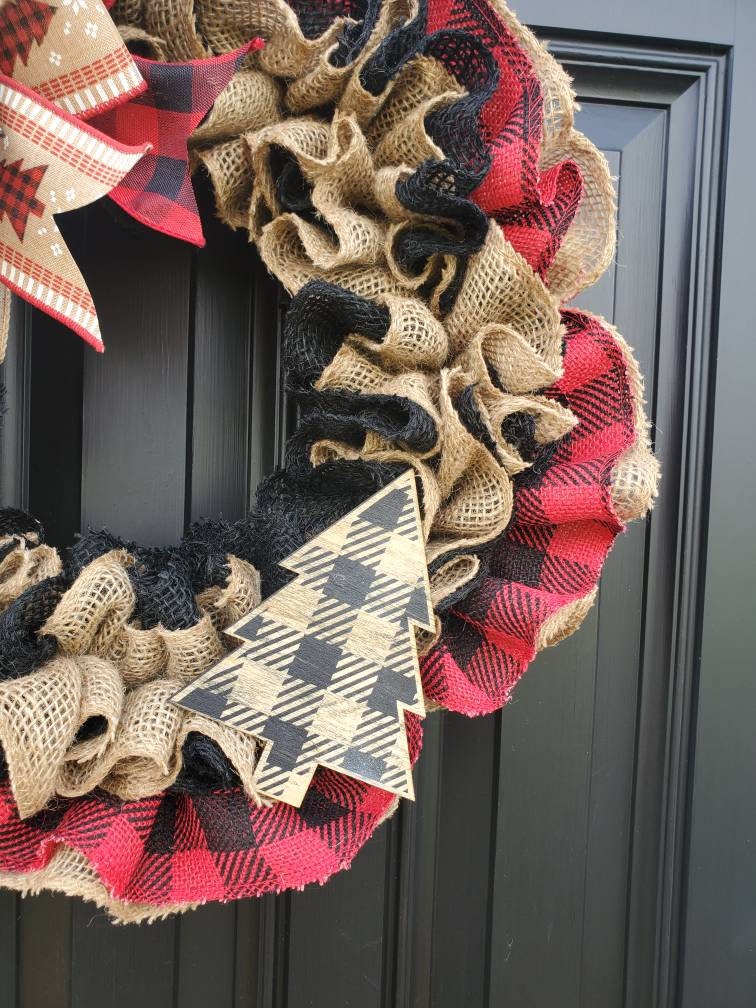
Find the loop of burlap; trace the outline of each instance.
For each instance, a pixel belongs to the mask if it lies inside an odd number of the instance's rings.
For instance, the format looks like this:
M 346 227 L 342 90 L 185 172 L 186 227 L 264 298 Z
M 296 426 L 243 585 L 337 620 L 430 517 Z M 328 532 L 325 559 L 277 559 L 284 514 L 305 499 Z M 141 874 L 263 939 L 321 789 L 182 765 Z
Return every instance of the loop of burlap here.
M 0 538 L 0 547 L 7 547 L 14 541 L 13 547 L 0 561 L 0 612 L 30 587 L 61 572 L 62 566 L 60 558 L 56 550 L 46 545 L 35 545 L 22 536 Z
M 263 228 L 256 244 L 261 257 L 268 268 L 279 280 L 288 293 L 294 294 L 310 280 L 323 278 L 369 300 L 379 300 L 391 295 L 403 295 L 407 293 L 406 288 L 385 269 L 378 268 L 374 265 L 351 265 L 334 268 L 325 273 L 314 265 L 301 239 L 301 219 L 287 213 L 277 217 Z
M 43 627 L 41 632 L 55 636 L 63 653 L 67 655 L 93 654 L 106 658 L 117 642 L 121 628 L 130 619 L 135 603 L 135 594 L 126 569 L 128 555 L 121 550 L 108 552 L 86 566 L 69 590 L 65 592 L 58 605 Z
M 517 448 L 506 440 L 503 425 L 507 418 L 515 414 L 527 414 L 533 417 L 535 424 L 535 440 L 538 445 L 544 445 L 564 437 L 575 425 L 576 419 L 570 411 L 554 400 L 538 394 L 511 394 L 494 385 L 491 378 L 490 363 L 484 355 L 485 340 L 479 339 L 470 344 L 468 350 L 458 356 L 455 365 L 467 378 L 468 385 L 472 387 L 475 402 L 479 415 L 496 447 L 499 464 L 512 476 L 529 466 Z
M 111 11 L 111 16 L 118 26 L 122 25 L 141 27 L 144 12 L 145 0 L 116 0 Z
M 259 575 L 249 564 L 236 558 L 229 558 L 230 576 L 224 589 L 212 589 L 199 598 L 210 607 L 195 625 L 185 629 L 168 630 L 161 626 L 142 630 L 132 619 L 136 599 L 127 568 L 131 558 L 124 551 L 111 551 L 87 565 L 64 596 L 40 632 L 56 637 L 62 652 L 68 655 L 94 655 L 112 660 L 118 667 L 126 686 L 137 686 L 164 675 L 186 684 L 201 674 L 223 655 L 224 648 L 219 631 L 260 603 Z
M 428 300 L 432 309 L 438 313 L 441 296 L 456 275 L 458 260 L 452 253 L 438 252 L 428 256 L 421 270 L 411 269 L 403 263 L 397 252 L 406 233 L 416 228 L 415 219 L 392 224 L 387 231 L 385 245 L 385 255 L 390 273 L 406 290 L 419 292 L 423 289 L 429 290 Z M 442 242 L 451 235 L 442 225 L 428 224 L 427 230 L 436 232 Z
M 245 137 L 236 137 L 205 149 L 191 152 L 193 165 L 200 163 L 208 173 L 215 195 L 216 210 L 218 217 L 232 228 L 247 228 L 249 223 L 252 188 L 252 179 L 249 158 L 249 150 Z
M 462 554 L 453 557 L 438 566 L 430 577 L 431 597 L 434 609 L 451 596 L 457 592 L 476 577 L 480 569 L 480 558 L 473 554 Z
M 134 800 L 161 792 L 175 782 L 182 765 L 182 749 L 187 736 L 195 731 L 215 740 L 236 769 L 248 796 L 259 801 L 252 782 L 260 747 L 251 737 L 197 714 L 180 710 L 170 699 L 182 685 L 180 679 L 163 679 L 125 691 L 118 669 L 108 660 L 85 656 L 74 658 L 57 657 L 22 680 L 0 683 L 0 737 L 15 798 L 22 819 L 41 811 L 54 796 L 78 797 L 99 787 L 124 800 Z M 95 718 L 105 726 L 95 737 L 75 741 L 82 727 Z
M 314 385 L 317 390 L 337 390 L 365 395 L 383 395 L 408 399 L 417 404 L 434 422 L 438 430 L 440 419 L 437 408 L 438 396 L 438 376 L 419 371 L 402 370 L 399 374 L 390 372 L 368 358 L 351 345 L 345 343 Z M 419 454 L 420 458 L 429 457 L 435 454 L 438 449 L 436 445 Z
M 653 454 L 650 435 L 650 425 L 644 409 L 644 385 L 639 366 L 630 347 L 616 329 L 601 317 L 600 322 L 611 332 L 622 350 L 634 404 L 634 424 L 636 432 L 636 441 L 620 458 L 614 468 L 611 479 L 611 496 L 616 514 L 623 521 L 637 520 L 645 516 L 653 506 L 658 491 L 661 474 L 659 462 Z
M 77 716 L 77 731 L 91 719 L 100 719 L 105 728 L 90 737 L 74 742 L 67 750 L 64 759 L 68 762 L 80 763 L 99 758 L 115 738 L 124 703 L 124 686 L 118 670 L 111 662 L 89 656 L 77 659 L 81 682 L 80 707 Z
M 660 474 L 659 464 L 647 445 L 639 442 L 620 457 L 612 473 L 611 497 L 617 516 L 623 521 L 631 521 L 643 518 L 651 508 L 658 493 Z
M 442 504 L 435 517 L 427 552 L 429 561 L 446 552 L 475 546 L 492 540 L 506 528 L 511 515 L 513 492 L 510 478 L 487 449 L 464 427 L 453 401 L 469 383 L 469 377 L 459 369 L 446 369 L 442 371 L 439 397 L 442 448 L 436 471 Z
M 259 130 L 282 118 L 282 88 L 280 83 L 262 71 L 255 69 L 241 69 L 235 74 L 230 83 L 217 98 L 210 112 L 201 125 L 191 134 L 190 143 L 192 147 L 213 144 Z
M 481 443 L 467 431 L 458 415 L 453 398 L 469 385 L 471 378 L 459 369 L 443 369 L 437 389 L 439 443 L 432 455 L 432 467 L 420 455 L 389 444 L 377 434 L 368 434 L 362 447 L 357 450 L 341 443 L 323 439 L 313 446 L 310 459 L 316 465 L 337 459 L 361 458 L 371 462 L 400 463 L 414 469 L 419 480 L 428 563 L 445 554 L 473 548 L 496 537 L 507 527 L 511 513 L 513 493 L 508 472 Z M 460 571 L 464 568 L 461 560 L 456 570 Z M 465 583 L 464 578 L 456 587 Z
M 417 4 L 407 0 L 383 0 L 377 20 L 356 59 L 341 66 L 334 66 L 329 57 L 332 50 L 327 50 L 318 60 L 314 61 L 306 72 L 300 75 L 287 86 L 286 105 L 291 114 L 298 115 L 340 101 L 343 90 L 349 81 L 359 78 L 359 71 L 378 46 L 401 20 L 415 13 Z
M 525 470 L 531 464 L 523 459 L 518 449 L 508 442 L 503 432 L 506 419 L 516 414 L 527 414 L 534 419 L 534 438 L 537 445 L 543 446 L 561 439 L 574 427 L 577 421 L 570 411 L 553 400 L 544 396 L 514 396 L 503 392 L 481 380 L 476 389 L 477 404 L 482 418 L 496 446 L 499 462 L 511 476 Z
M 439 61 L 427 56 L 416 56 L 407 62 L 391 80 L 387 81 L 381 93 L 376 95 L 366 90 L 357 72 L 351 76 L 342 95 L 340 106 L 345 113 L 353 114 L 362 128 L 368 130 L 371 149 L 375 149 L 384 137 L 396 127 L 417 108 L 423 106 L 428 100 L 452 93 L 459 98 L 464 92 L 461 86 Z
M 230 572 L 225 587 L 213 586 L 198 596 L 199 607 L 208 614 L 216 630 L 221 631 L 239 620 L 259 604 L 261 597 L 260 573 L 249 563 L 235 556 L 228 556 L 227 561 Z
M 344 111 L 354 115 L 363 128 L 377 169 L 384 166 L 403 164 L 416 167 L 427 157 L 443 158 L 444 154 L 428 135 L 425 128 L 425 117 L 437 108 L 446 107 L 464 94 L 463 89 L 440 62 L 427 56 L 417 56 L 403 67 L 397 75 L 389 92 L 374 98 L 375 105 L 368 120 L 360 110 L 365 103 L 357 100 L 348 89 L 341 106 Z
M 327 226 L 312 223 L 295 214 L 287 214 L 289 226 L 294 228 L 305 253 L 315 269 L 325 272 L 345 265 L 376 264 L 381 260 L 385 239 L 385 225 L 371 215 L 377 208 L 373 195 L 373 169 L 365 138 L 351 117 L 342 118 L 337 114 L 329 127 L 312 120 L 289 120 L 259 132 L 249 139 L 252 165 L 255 178 L 250 213 L 250 233 L 255 240 L 260 238 L 261 223 L 274 217 L 280 218 L 270 157 L 272 148 L 282 149 L 294 157 L 305 179 L 312 187 L 311 200 L 319 219 Z
M 143 26 L 148 33 L 163 40 L 168 59 L 173 62 L 188 61 L 207 57 L 212 54 L 198 33 L 194 0 L 149 0 L 144 4 L 142 14 Z M 242 44 L 246 44 L 254 36 L 250 35 Z
M 198 732 L 215 740 L 237 770 L 247 795 L 259 801 L 252 782 L 260 748 L 252 737 L 195 713 L 186 712 L 169 700 L 181 686 L 181 681 L 167 678 L 140 686 L 126 693 L 120 718 L 112 736 L 99 752 L 88 759 L 67 757 L 59 768 L 56 784 L 57 793 L 66 797 L 79 797 L 99 787 L 124 800 L 136 800 L 161 792 L 175 782 L 182 767 L 182 748 L 189 733 Z
M 513 327 L 505 324 L 492 323 L 482 327 L 474 336 L 467 349 L 460 354 L 458 359 L 463 367 L 470 368 L 470 357 L 483 357 L 489 372 L 496 375 L 498 385 L 513 394 L 524 394 L 536 389 L 549 387 L 561 377 L 563 371 L 561 352 L 562 328 L 537 330 L 535 334 L 542 338 L 541 345 L 533 345 Z
M 120 24 L 119 31 L 121 37 L 131 51 L 141 56 L 160 61 L 165 61 L 168 57 L 166 45 L 162 39 L 150 34 L 143 29 L 129 24 Z
M 273 76 L 295 81 L 305 75 L 330 52 L 339 39 L 345 19 L 338 17 L 318 39 L 309 40 L 304 37 L 295 14 L 284 0 L 219 0 L 196 0 L 197 19 L 202 35 L 214 53 L 227 52 L 241 47 L 254 37 L 264 37 L 266 44 L 259 57 L 260 67 Z M 150 0 L 157 7 L 167 0 Z
M 258 571 L 240 558 L 228 557 L 229 574 L 225 586 L 208 589 L 197 600 L 206 609 L 196 626 L 171 632 L 160 626 L 144 631 L 131 621 L 135 600 L 127 569 L 131 558 L 123 551 L 112 551 L 86 566 L 40 631 L 57 637 L 62 655 L 24 678 L 0 684 L 0 739 L 8 764 L 11 783 L 22 818 L 39 811 L 55 794 L 73 798 L 100 786 L 126 801 L 157 793 L 174 783 L 181 768 L 183 743 L 190 732 L 198 732 L 215 740 L 235 767 L 249 796 L 258 801 L 252 782 L 258 747 L 250 737 L 196 714 L 183 711 L 169 701 L 181 686 L 196 679 L 227 652 L 219 633 L 260 603 L 260 583 Z M 99 731 L 76 740 L 81 727 L 96 719 Z
M 574 115 L 577 107 L 570 79 L 564 69 L 529 29 L 519 21 L 502 0 L 489 0 L 492 6 L 529 58 L 541 85 L 543 100 L 543 138 L 541 149 L 540 168 L 545 170 L 566 159 L 575 161 L 581 169 L 584 194 L 579 210 L 548 273 L 549 289 L 560 302 L 567 301 L 596 281 L 613 260 L 616 240 L 616 197 L 606 159 L 586 137 L 574 128 Z
M 594 603 L 598 593 L 598 588 L 594 588 L 591 592 L 582 598 L 573 601 L 559 609 L 545 620 L 541 626 L 536 641 L 536 650 L 539 651 L 557 644 L 571 635 L 580 627 Z
M 21 679 L 0 683 L 0 739 L 7 764 L 10 782 L 21 819 L 40 811 L 54 796 L 58 772 L 80 726 L 79 715 L 82 697 L 82 678 L 78 659 L 57 658 Z
M 546 361 L 561 357 L 561 323 L 557 304 L 549 291 L 527 263 L 506 239 L 500 227 L 492 222 L 483 247 L 471 257 L 464 281 L 453 307 L 444 320 L 453 353 L 461 352 L 477 332 L 492 324 L 509 326 Z
M 364 338 L 358 333 L 349 335 L 348 341 L 377 361 L 386 371 L 397 373 L 415 370 L 436 372 L 447 360 L 449 351 L 448 338 L 445 328 L 419 299 L 387 295 L 376 300 L 389 310 L 390 318 L 388 330 L 380 343 Z
M 308 278 L 343 267 L 387 264 L 392 278 L 386 277 L 386 290 L 396 286 L 415 292 L 433 280 L 430 305 L 436 309 L 442 294 L 457 272 L 457 257 L 448 254 L 430 256 L 423 269 L 413 272 L 404 267 L 395 251 L 406 230 L 419 220 L 436 227 L 436 219 L 408 212 L 396 198 L 396 183 L 424 161 L 443 159 L 443 152 L 427 134 L 425 123 L 427 114 L 459 98 L 459 86 L 432 95 L 432 87 L 441 83 L 448 88 L 449 74 L 436 61 L 420 56 L 409 63 L 396 88 L 387 92 L 386 107 L 371 125 L 369 137 L 361 130 L 357 116 L 337 110 L 329 125 L 315 119 L 290 119 L 248 136 L 254 180 L 249 217 L 250 236 L 257 242 L 265 262 L 291 292 L 301 287 L 297 266 L 309 261 Z M 318 221 L 307 220 L 296 214 L 280 213 L 270 153 L 283 149 L 294 159 L 311 190 L 311 201 Z M 286 258 L 297 248 L 288 269 Z M 395 224 L 387 229 L 386 218 Z
M 553 296 L 563 301 L 570 300 L 599 279 L 612 262 L 615 251 L 616 196 L 608 164 L 605 158 L 588 139 L 573 129 L 565 143 L 551 143 L 541 165 L 546 168 L 569 159 L 579 166 L 583 181 L 583 196 L 578 210 L 547 273 L 549 288 Z

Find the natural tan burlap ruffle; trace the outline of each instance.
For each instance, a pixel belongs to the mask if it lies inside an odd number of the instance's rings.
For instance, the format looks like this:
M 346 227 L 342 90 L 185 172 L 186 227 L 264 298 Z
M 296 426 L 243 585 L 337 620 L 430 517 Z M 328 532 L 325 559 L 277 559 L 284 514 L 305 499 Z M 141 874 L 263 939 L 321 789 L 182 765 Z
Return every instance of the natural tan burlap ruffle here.
M 0 563 L 0 612 L 25 591 L 42 580 L 60 573 L 62 565 L 56 550 L 44 544 L 40 545 L 33 541 L 19 536 L 0 538 L 0 548 L 6 553 Z
M 169 702 L 172 694 L 208 669 L 228 648 L 221 631 L 257 605 L 260 599 L 259 576 L 249 564 L 235 557 L 228 557 L 229 574 L 226 587 L 209 589 L 197 599 L 203 615 L 198 624 L 186 630 L 142 629 L 131 619 L 136 599 L 127 571 L 131 558 L 122 551 L 113 551 L 87 565 L 39 632 L 56 637 L 60 655 L 24 678 L 0 683 L 0 738 L 20 815 L 26 817 L 42 809 L 55 794 L 72 798 L 99 787 L 127 800 L 159 793 L 175 781 L 182 767 L 182 747 L 189 733 L 198 732 L 214 740 L 232 762 L 249 796 L 256 797 L 251 783 L 259 749 L 252 738 L 199 715 L 189 713 Z M 30 545 L 23 554 L 21 542 L 4 561 L 9 573 L 6 581 L 0 566 L 0 591 L 6 600 L 27 582 L 40 580 L 42 563 L 57 572 L 61 563 L 53 549 Z M 21 553 L 14 573 L 7 561 Z M 34 558 L 44 548 L 44 561 Z M 20 571 L 30 572 L 25 580 L 18 576 Z
M 359 447 L 323 437 L 311 447 L 314 464 L 340 457 L 402 463 L 414 469 L 419 479 L 434 604 L 438 605 L 476 578 L 480 562 L 475 550 L 500 534 L 510 522 L 513 498 L 512 478 L 529 464 L 506 436 L 506 418 L 516 413 L 533 416 L 536 442 L 546 445 L 569 433 L 575 421 L 570 411 L 541 393 L 562 375 L 562 330 L 559 310 L 563 301 L 591 284 L 610 263 L 614 248 L 616 198 L 605 159 L 574 127 L 574 96 L 564 70 L 498 0 L 493 4 L 532 61 L 544 94 L 544 133 L 539 166 L 545 170 L 569 158 L 582 169 L 584 201 L 545 276 L 540 278 L 492 221 L 482 246 L 464 263 L 448 250 L 429 256 L 419 275 L 403 265 L 400 249 L 409 229 L 421 224 L 447 239 L 459 237 L 455 222 L 406 210 L 396 192 L 425 161 L 446 156 L 426 130 L 427 116 L 458 101 L 463 89 L 439 61 L 423 54 L 409 60 L 378 96 L 365 90 L 358 72 L 398 20 L 414 14 L 414 0 L 387 0 L 356 61 L 337 67 L 330 61 L 345 19 L 339 18 L 318 38 L 305 38 L 292 10 L 281 0 L 118 0 L 112 14 L 126 37 L 158 59 L 186 60 L 235 49 L 259 34 L 266 48 L 249 59 L 192 139 L 192 163 L 210 175 L 220 219 L 248 230 L 268 268 L 292 294 L 311 279 L 324 279 L 387 307 L 391 323 L 380 343 L 350 334 L 317 381 L 316 390 L 394 396 L 409 400 L 435 424 L 436 442 L 421 451 L 369 431 Z M 142 629 L 133 619 L 135 601 L 127 553 L 118 550 L 87 565 L 41 630 L 58 640 L 59 656 L 24 679 L 0 684 L 0 736 L 20 814 L 30 816 L 55 795 L 81 795 L 97 786 L 127 799 L 163 791 L 180 774 L 182 742 L 194 730 L 213 738 L 234 765 L 249 795 L 257 751 L 254 740 L 169 704 L 170 693 L 206 670 L 232 644 L 221 632 L 260 599 L 257 573 L 233 556 L 227 586 L 208 590 L 198 600 L 203 618 L 189 630 Z M 612 492 L 617 514 L 625 520 L 645 514 L 656 492 L 658 469 L 650 451 L 639 371 L 626 344 L 617 336 L 634 387 L 638 439 L 613 471 Z M 61 888 L 114 907 L 83 857 L 61 848 L 44 872 L 0 878 L 0 883 L 22 889 Z M 0 564 L 0 610 L 28 587 L 61 570 L 56 551 L 19 537 Z M 311 213 L 292 212 L 281 206 L 276 164 L 283 155 L 298 170 L 310 194 Z M 539 648 L 555 643 L 576 629 L 593 602 L 595 591 L 548 619 L 539 632 Z M 470 395 L 487 442 L 472 434 L 459 412 L 460 397 Z M 154 916 L 154 909 L 116 907 L 120 919 Z M 456 284 L 451 310 L 441 312 L 442 297 Z M 426 650 L 435 638 L 427 633 L 420 642 Z

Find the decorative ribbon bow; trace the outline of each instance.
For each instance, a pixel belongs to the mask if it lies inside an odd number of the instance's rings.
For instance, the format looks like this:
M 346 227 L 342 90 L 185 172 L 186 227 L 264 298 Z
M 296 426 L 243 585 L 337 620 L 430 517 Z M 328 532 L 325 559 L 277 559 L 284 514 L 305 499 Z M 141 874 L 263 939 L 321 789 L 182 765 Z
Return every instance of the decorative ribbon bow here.
M 85 282 L 55 223 L 55 215 L 90 203 L 108 193 L 124 210 L 149 227 L 199 245 L 205 243 L 189 176 L 187 140 L 250 50 L 263 46 L 258 38 L 238 51 L 184 64 L 163 64 L 131 57 L 101 0 L 0 0 L 0 279 L 7 288 L 70 327 L 99 351 L 104 350 L 95 307 Z M 0 334 L 0 361 L 4 341 Z

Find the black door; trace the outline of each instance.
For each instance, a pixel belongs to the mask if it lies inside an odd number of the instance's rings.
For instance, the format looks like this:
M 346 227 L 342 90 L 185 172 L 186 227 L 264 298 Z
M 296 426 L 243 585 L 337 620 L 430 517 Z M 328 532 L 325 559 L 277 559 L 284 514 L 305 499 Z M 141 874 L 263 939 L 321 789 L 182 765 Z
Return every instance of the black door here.
M 619 182 L 619 242 L 615 266 L 579 303 L 613 320 L 638 352 L 664 472 L 662 497 L 650 521 L 622 536 L 607 564 L 598 602 L 579 634 L 538 658 L 502 715 L 474 721 L 448 715 L 428 719 L 414 807 L 405 804 L 344 873 L 324 888 L 213 907 L 147 927 L 114 928 L 93 907 L 59 897 L 0 896 L 1 1008 L 195 1008 L 393 1008 L 752 1008 L 756 1003 L 756 815 L 752 773 L 756 763 L 756 622 L 752 617 L 755 508 L 750 364 L 756 369 L 750 251 L 756 226 L 751 191 L 756 60 L 756 2 L 724 0 L 715 5 L 682 0 L 522 0 L 519 15 L 538 29 L 574 76 L 583 108 L 578 125 L 605 151 Z M 244 512 L 257 481 L 279 458 L 289 418 L 278 384 L 279 296 L 242 237 L 208 222 L 208 248 L 196 253 L 149 232 L 120 233 L 102 207 L 95 207 L 67 229 L 98 303 L 109 350 L 98 358 L 47 318 L 17 305 L 5 376 L 9 410 L 2 432 L 0 460 L 4 501 L 28 507 L 44 521 L 53 542 L 68 543 L 80 526 L 102 524 L 146 542 L 177 540 L 187 520 L 221 511 L 231 519 Z

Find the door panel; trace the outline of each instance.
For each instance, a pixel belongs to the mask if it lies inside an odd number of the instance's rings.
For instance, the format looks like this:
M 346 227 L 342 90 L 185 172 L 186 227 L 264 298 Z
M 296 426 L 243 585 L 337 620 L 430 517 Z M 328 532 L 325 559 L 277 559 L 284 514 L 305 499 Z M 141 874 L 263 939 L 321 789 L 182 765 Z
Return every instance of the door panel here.
M 0 932 L 8 982 L 0 986 L 0 1008 L 217 1006 L 221 1008 L 393 1008 L 500 1008 L 671 1008 L 675 1001 L 691 712 L 701 581 L 705 453 L 727 63 L 722 51 L 680 45 L 663 48 L 553 33 L 553 48 L 574 76 L 583 107 L 578 124 L 605 152 L 619 183 L 618 253 L 612 270 L 578 303 L 613 320 L 636 349 L 645 377 L 657 448 L 664 467 L 663 495 L 650 522 L 634 525 L 610 555 L 597 604 L 577 635 L 537 659 L 502 714 L 477 721 L 438 713 L 429 718 L 416 778 L 417 798 L 380 829 L 346 874 L 300 893 L 213 907 L 147 927 L 114 928 L 91 907 L 49 895 L 26 901 L 0 895 Z M 279 379 L 282 300 L 244 238 L 212 222 L 210 194 L 202 193 L 208 248 L 195 253 L 154 233 L 131 230 L 100 205 L 64 220 L 65 236 L 80 255 L 109 343 L 104 358 L 84 350 L 77 338 L 24 305 L 15 305 L 11 350 L 5 373 L 12 413 L 0 433 L 0 466 L 5 500 L 30 507 L 45 522 L 53 542 L 68 543 L 83 522 L 151 542 L 176 540 L 187 521 L 218 512 L 233 520 L 245 512 L 259 478 L 278 462 L 291 420 Z M 549 0 L 532 0 L 540 24 L 558 24 L 564 12 Z M 617 32 L 627 16 L 614 4 Z

